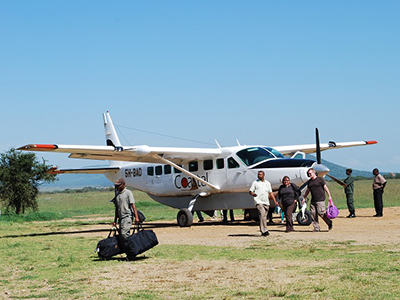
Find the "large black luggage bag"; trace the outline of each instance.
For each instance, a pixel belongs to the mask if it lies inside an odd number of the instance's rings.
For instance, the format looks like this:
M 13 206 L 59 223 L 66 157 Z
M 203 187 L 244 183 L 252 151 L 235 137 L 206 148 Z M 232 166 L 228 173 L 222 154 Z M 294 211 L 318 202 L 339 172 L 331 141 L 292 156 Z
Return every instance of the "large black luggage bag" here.
M 123 253 L 123 252 L 119 244 L 118 237 L 118 236 L 115 229 L 112 229 L 109 234 L 107 238 L 100 241 L 97 245 L 96 251 L 99 257 L 104 259 L 108 259 L 115 255 Z M 112 235 L 113 231 L 115 233 Z
M 138 255 L 152 248 L 158 244 L 158 240 L 153 230 L 144 230 L 139 224 L 137 228 L 137 232 L 128 237 L 125 242 L 124 247 L 125 252 L 129 258 L 133 258 Z

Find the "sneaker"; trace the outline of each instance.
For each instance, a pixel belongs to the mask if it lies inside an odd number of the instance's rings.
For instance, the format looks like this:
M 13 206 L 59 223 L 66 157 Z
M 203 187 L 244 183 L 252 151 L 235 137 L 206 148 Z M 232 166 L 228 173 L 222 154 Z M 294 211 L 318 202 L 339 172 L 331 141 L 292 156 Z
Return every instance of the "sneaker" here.
M 200 220 L 197 221 L 200 223 L 204 222 L 204 219 Z
M 331 230 L 333 227 L 333 223 L 332 223 L 328 225 L 328 230 Z
M 351 214 L 346 218 L 355 218 L 357 216 L 355 214 Z
M 320 232 L 320 229 L 316 229 L 314 228 L 313 232 Z
M 383 217 L 383 215 L 375 214 L 377 215 L 372 216 L 375 217 Z
M 270 234 L 268 231 L 261 234 L 263 236 L 269 236 Z

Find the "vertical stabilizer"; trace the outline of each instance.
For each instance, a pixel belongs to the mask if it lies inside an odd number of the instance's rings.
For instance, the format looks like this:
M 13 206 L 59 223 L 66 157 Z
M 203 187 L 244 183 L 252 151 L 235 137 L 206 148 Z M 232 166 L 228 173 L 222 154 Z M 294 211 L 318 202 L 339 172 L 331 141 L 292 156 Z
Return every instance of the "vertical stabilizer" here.
M 117 134 L 110 115 L 108 111 L 105 113 L 103 113 L 104 125 L 105 130 L 106 142 L 107 146 L 112 146 L 116 148 L 121 147 L 121 144 Z
M 107 146 L 113 146 L 117 152 L 122 150 L 122 146 L 119 139 L 114 126 L 110 115 L 108 111 L 105 113 L 103 113 L 104 126 L 105 132 L 106 142 Z M 110 166 L 118 166 L 122 164 L 121 162 L 114 161 L 110 161 Z

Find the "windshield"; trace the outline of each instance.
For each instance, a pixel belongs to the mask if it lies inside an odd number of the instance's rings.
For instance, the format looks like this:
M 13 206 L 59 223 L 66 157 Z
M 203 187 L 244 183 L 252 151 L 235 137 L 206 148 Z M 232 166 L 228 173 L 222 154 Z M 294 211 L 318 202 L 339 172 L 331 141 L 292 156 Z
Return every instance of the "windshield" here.
M 248 166 L 253 165 L 262 161 L 273 158 L 276 158 L 275 154 L 274 156 L 270 151 L 267 150 L 272 150 L 276 152 L 280 156 L 278 157 L 283 157 L 282 154 L 271 148 L 252 147 L 252 148 L 243 149 L 243 150 L 237 152 L 236 155 L 241 159 L 244 164 Z
M 266 149 L 272 153 L 275 157 L 280 158 L 285 158 L 280 152 L 275 149 L 269 147 L 265 147 L 265 149 Z

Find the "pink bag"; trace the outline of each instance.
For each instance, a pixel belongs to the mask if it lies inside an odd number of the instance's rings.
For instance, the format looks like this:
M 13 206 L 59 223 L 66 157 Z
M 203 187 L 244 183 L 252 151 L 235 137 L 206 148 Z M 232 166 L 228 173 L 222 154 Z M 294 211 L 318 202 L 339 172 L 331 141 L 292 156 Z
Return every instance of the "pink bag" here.
M 329 219 L 333 219 L 337 217 L 339 215 L 339 211 L 335 205 L 334 204 L 332 200 L 329 200 L 328 207 L 326 211 L 327 216 Z

